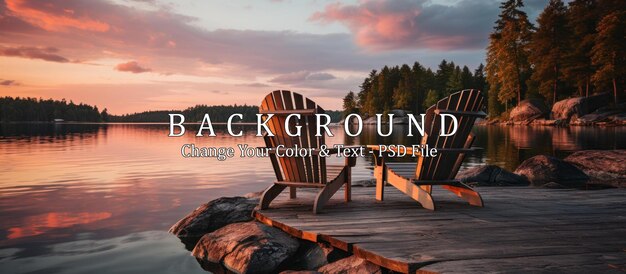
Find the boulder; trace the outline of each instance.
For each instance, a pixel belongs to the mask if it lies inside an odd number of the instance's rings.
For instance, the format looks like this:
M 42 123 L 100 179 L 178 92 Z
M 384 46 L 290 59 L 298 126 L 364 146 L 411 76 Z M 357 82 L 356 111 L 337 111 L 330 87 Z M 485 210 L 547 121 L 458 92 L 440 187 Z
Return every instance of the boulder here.
M 553 105 L 552 110 L 553 119 L 560 120 L 569 121 L 572 119 L 574 120 L 580 117 L 590 113 L 598 109 L 603 106 L 605 106 L 607 102 L 611 100 L 611 96 L 607 93 L 606 93 L 596 95 L 587 97 L 580 97 L 565 99 L 557 102 Z
M 169 232 L 177 236 L 185 245 L 187 249 L 192 249 L 200 238 L 207 233 L 212 232 L 229 224 L 239 222 L 246 222 L 252 220 L 252 211 L 258 203 L 258 199 L 250 199 L 243 197 L 222 197 L 202 205 L 179 221 L 170 228 Z
M 526 177 L 532 186 L 540 187 L 552 181 L 569 188 L 579 188 L 585 185 L 589 178 L 586 174 L 575 166 L 562 160 L 551 156 L 543 155 L 538 155 L 528 159 L 520 164 L 514 172 L 516 174 Z
M 369 262 L 366 260 L 355 256 L 351 256 L 326 265 L 319 268 L 317 272 L 326 273 L 379 273 L 377 274 L 383 273 L 383 269 L 379 266 Z
M 626 187 L 626 150 L 587 150 L 576 152 L 565 158 L 565 161 L 572 164 L 580 169 L 584 172 L 591 178 L 590 183 L 614 186 L 615 187 Z
M 266 273 L 275 272 L 281 264 L 295 254 L 299 246 L 299 242 L 279 229 L 267 226 L 257 222 L 245 222 L 231 224 L 217 230 L 202 237 L 197 244 L 191 253 L 200 261 L 206 261 L 212 263 L 220 263 L 229 270 L 238 273 Z
M 460 180 L 461 182 L 466 183 L 472 186 L 528 186 L 529 184 L 528 180 L 524 177 L 508 171 L 494 165 L 486 165 L 467 169 L 462 171 L 457 174 L 456 178 Z
M 543 101 L 538 99 L 528 99 L 520 102 L 519 105 L 512 109 L 509 115 L 509 119 L 514 122 L 531 122 L 532 120 L 542 118 L 547 119 L 549 115 L 550 111 Z
M 576 125 L 591 125 L 598 124 L 602 123 L 611 125 L 614 124 L 618 125 L 622 125 L 622 121 L 626 114 L 626 103 L 624 103 L 614 106 L 610 106 L 602 107 L 593 112 L 571 120 L 571 124 Z

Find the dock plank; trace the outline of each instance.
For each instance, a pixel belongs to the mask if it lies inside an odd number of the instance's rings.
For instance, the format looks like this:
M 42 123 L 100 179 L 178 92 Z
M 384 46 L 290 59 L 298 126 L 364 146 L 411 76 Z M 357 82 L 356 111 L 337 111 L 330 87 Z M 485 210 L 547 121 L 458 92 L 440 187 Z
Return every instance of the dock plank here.
M 353 202 L 344 203 L 339 196 L 332 199 L 321 214 L 311 214 L 313 192 L 304 192 L 298 199 L 290 199 L 286 196 L 278 197 L 269 209 L 253 212 L 257 220 L 276 227 L 296 237 L 315 242 L 325 242 L 389 269 L 403 273 L 474 272 L 478 273 L 503 271 L 524 272 L 538 272 L 556 270 L 567 272 L 596 271 L 626 271 L 626 189 L 611 189 L 595 191 L 509 187 L 478 188 L 485 202 L 485 208 L 472 207 L 445 191 L 436 194 L 438 211 L 425 210 L 413 200 L 392 188 L 386 188 L 385 201 L 379 202 L 375 200 L 375 188 L 356 188 L 352 189 Z

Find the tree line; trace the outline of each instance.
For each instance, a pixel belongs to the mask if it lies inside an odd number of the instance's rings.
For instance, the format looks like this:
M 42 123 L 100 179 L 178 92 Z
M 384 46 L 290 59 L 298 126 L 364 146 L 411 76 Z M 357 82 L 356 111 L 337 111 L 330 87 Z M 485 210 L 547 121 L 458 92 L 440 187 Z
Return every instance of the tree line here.
M 487 89 L 485 72 L 482 64 L 472 72 L 467 66 L 460 67 L 453 62 L 442 60 L 435 72 L 417 62 L 410 66 L 406 64 L 392 67 L 385 66 L 380 71 L 372 70 L 362 83 L 357 94 L 351 91 L 344 97 L 343 102 L 344 115 L 355 113 L 372 116 L 377 113 L 386 113 L 393 109 L 401 109 L 419 113 L 435 103 L 440 99 L 456 91 L 473 88 L 483 90 Z
M 218 105 L 214 106 L 202 105 L 198 105 L 182 110 L 168 110 L 148 111 L 130 114 L 120 115 L 112 115 L 108 113 L 106 108 L 101 111 L 99 111 L 97 106 L 92 106 L 82 103 L 76 104 L 71 101 L 69 103 L 64 99 L 61 100 L 12 97 L 2 97 L 0 100 L 0 122 L 51 122 L 57 119 L 61 119 L 65 121 L 82 122 L 169 122 L 169 113 L 179 113 L 185 115 L 185 122 L 201 122 L 205 113 L 209 114 L 213 122 L 226 122 L 230 116 L 235 113 L 239 113 L 243 114 L 243 118 L 240 122 L 256 122 L 256 114 L 259 113 L 258 106 L 238 105 Z M 331 121 L 336 122 L 341 118 L 340 111 L 326 111 L 331 117 Z
M 560 0 L 551 0 L 537 19 L 537 26 L 532 24 L 523 9 L 523 0 L 508 0 L 501 3 L 501 12 L 490 35 L 485 67 L 481 64 L 473 73 L 465 66 L 461 68 L 452 62 L 442 61 L 435 72 L 417 62 L 410 66 L 383 67 L 380 71 L 373 70 L 363 81 L 357 94 L 351 91 L 343 99 L 344 114 L 356 112 L 368 115 L 387 112 L 396 108 L 422 113 L 424 109 L 452 92 L 469 88 L 482 90 L 488 97 L 488 111 L 491 117 L 496 117 L 526 98 L 541 98 L 550 106 L 561 99 L 573 96 L 589 96 L 596 93 L 612 92 L 615 104 L 624 100 L 626 67 L 626 45 L 625 41 L 626 25 L 626 0 L 575 0 L 566 5 Z
M 212 123 L 225 123 L 232 114 L 239 113 L 243 115 L 243 119 L 234 118 L 233 122 L 237 122 L 256 123 L 257 120 L 256 115 L 260 112 L 258 106 L 236 105 L 217 105 L 213 106 L 205 105 L 197 105 L 181 111 L 180 110 L 160 111 L 148 111 L 117 116 L 111 116 L 110 122 L 169 122 L 169 114 L 174 113 L 183 114 L 186 122 L 202 122 L 205 114 L 209 114 Z M 330 115 L 332 122 L 337 122 L 341 117 L 341 111 L 327 111 L 325 113 Z
M 65 99 L 60 100 L 28 98 L 12 97 L 0 97 L 0 122 L 7 122 L 31 121 L 40 122 L 50 122 L 56 119 L 62 119 L 66 121 L 91 122 L 98 122 L 105 121 L 109 116 L 106 108 L 101 111 L 99 111 L 97 106 L 92 106 L 80 103 L 76 104 L 70 100 L 69 104 Z

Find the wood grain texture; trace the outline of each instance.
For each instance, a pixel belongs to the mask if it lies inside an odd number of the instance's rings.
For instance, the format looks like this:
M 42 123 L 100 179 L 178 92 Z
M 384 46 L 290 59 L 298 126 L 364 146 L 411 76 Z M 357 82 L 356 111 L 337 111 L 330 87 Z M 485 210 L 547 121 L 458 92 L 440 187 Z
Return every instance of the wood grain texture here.
M 430 273 L 443 272 L 474 273 L 497 272 L 551 272 L 572 273 L 623 272 L 626 268 L 626 189 L 612 189 L 593 191 L 507 187 L 478 187 L 485 200 L 485 208 L 468 207 L 452 193 L 435 188 L 437 195 L 437 211 L 429 211 L 395 188 L 384 188 L 385 201 L 375 201 L 375 188 L 354 187 L 352 191 L 352 203 L 344 203 L 340 196 L 329 199 L 324 213 L 315 215 L 311 211 L 316 192 L 303 190 L 298 200 L 289 200 L 286 193 L 278 197 L 267 210 L 258 210 L 253 213 L 257 220 L 280 229 L 296 237 L 316 242 L 325 242 L 382 266 L 403 273 Z

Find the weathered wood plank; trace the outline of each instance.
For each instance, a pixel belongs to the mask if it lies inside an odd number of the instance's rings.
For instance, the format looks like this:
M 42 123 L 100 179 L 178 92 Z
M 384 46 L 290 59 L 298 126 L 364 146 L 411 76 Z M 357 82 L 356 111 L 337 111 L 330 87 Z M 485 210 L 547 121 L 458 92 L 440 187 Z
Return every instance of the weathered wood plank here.
M 432 212 L 421 208 L 417 202 L 393 188 L 385 188 L 385 201 L 375 201 L 375 188 L 352 188 L 353 202 L 346 204 L 338 196 L 330 200 L 324 213 L 316 215 L 311 212 L 311 201 L 315 192 L 304 191 L 298 200 L 290 200 L 284 195 L 276 200 L 269 209 L 254 212 L 256 220 L 283 230 L 296 237 L 317 242 L 325 242 L 392 270 L 405 273 L 460 272 L 532 272 L 551 271 L 572 272 L 625 271 L 626 265 L 626 189 L 613 189 L 597 191 L 563 190 L 501 187 L 495 188 L 479 188 L 487 206 L 483 208 L 472 207 L 454 198 L 452 194 L 438 189 L 438 211 Z

